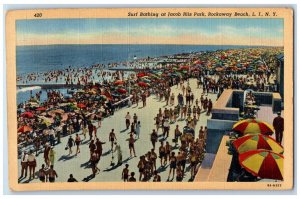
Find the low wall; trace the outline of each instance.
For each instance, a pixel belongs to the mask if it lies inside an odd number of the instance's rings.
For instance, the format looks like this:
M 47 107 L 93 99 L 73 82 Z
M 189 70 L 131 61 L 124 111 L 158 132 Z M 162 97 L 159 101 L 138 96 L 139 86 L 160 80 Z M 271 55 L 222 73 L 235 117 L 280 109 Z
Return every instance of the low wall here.
M 233 125 L 239 120 L 229 120 L 213 119 L 208 119 L 207 121 L 207 125 L 208 129 L 225 130 L 231 130 Z
M 230 130 L 233 124 L 239 120 L 239 113 L 243 110 L 244 98 L 244 90 L 238 90 L 226 89 L 214 104 L 213 106 L 211 119 L 208 119 L 208 123 L 207 125 L 209 129 Z M 279 93 L 265 92 L 253 92 L 256 99 L 258 105 L 267 105 L 272 106 L 273 112 L 277 112 L 281 111 L 281 107 L 282 99 Z
M 231 89 L 226 89 L 214 104 L 213 106 L 212 113 L 212 119 L 223 120 L 229 120 L 238 121 L 239 117 L 239 108 L 232 107 L 233 90 Z

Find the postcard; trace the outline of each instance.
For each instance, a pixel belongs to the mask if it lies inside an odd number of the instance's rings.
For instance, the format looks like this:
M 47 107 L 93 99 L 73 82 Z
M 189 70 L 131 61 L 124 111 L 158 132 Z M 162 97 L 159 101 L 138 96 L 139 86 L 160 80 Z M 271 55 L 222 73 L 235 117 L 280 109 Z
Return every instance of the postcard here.
M 7 107 L 8 113 L 9 185 L 12 191 L 65 190 L 272 190 L 285 190 L 293 188 L 294 175 L 293 142 L 293 109 L 293 10 L 289 8 L 196 8 L 120 8 L 11 10 L 6 15 Z

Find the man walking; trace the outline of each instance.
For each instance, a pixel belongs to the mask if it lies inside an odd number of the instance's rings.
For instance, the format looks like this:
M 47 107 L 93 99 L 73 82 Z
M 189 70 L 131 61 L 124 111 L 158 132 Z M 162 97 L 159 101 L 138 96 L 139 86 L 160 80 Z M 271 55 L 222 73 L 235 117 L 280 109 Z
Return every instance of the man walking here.
M 284 119 L 281 117 L 281 113 L 279 111 L 277 114 L 278 116 L 274 118 L 273 122 L 273 126 L 275 130 L 276 140 L 277 142 L 281 144 L 283 136 L 284 126 Z

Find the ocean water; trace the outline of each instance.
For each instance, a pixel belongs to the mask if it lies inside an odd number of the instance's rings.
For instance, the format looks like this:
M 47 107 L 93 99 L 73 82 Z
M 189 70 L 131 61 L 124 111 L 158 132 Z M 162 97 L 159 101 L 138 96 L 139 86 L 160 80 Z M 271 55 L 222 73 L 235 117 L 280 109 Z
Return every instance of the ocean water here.
M 46 46 L 18 46 L 16 50 L 16 56 L 17 74 L 19 75 L 36 71 L 44 72 L 46 71 L 66 68 L 70 66 L 75 67 L 84 67 L 99 63 L 104 64 L 128 61 L 132 61 L 135 55 L 137 58 L 156 57 L 166 55 L 171 55 L 181 53 L 186 53 L 204 51 L 213 51 L 221 49 L 227 49 L 246 48 L 249 46 L 231 46 L 197 45 L 50 45 Z
M 27 74 L 33 72 L 43 72 L 71 67 L 86 67 L 95 64 L 104 64 L 121 62 L 132 61 L 136 55 L 138 59 L 142 58 L 153 57 L 183 53 L 206 51 L 214 51 L 224 49 L 248 48 L 250 46 L 227 46 L 205 45 L 47 45 L 43 46 L 18 46 L 16 50 L 16 55 L 17 75 Z M 17 102 L 18 104 L 28 100 L 30 97 L 30 90 L 18 90 L 17 95 Z M 46 99 L 46 92 L 42 90 L 41 102 Z M 38 88 L 34 88 L 32 92 L 34 94 L 41 90 Z M 67 91 L 63 90 L 61 91 L 65 93 Z

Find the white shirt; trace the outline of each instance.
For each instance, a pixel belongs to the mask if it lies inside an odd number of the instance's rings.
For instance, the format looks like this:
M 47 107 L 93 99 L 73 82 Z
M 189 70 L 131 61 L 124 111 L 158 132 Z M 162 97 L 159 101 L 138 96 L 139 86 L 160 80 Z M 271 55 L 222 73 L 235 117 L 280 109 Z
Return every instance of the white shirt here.
M 125 119 L 129 119 L 130 121 L 131 117 L 128 113 L 125 117 Z
M 35 160 L 35 155 L 34 154 L 30 154 L 29 156 L 28 154 L 28 162 L 31 162 Z

